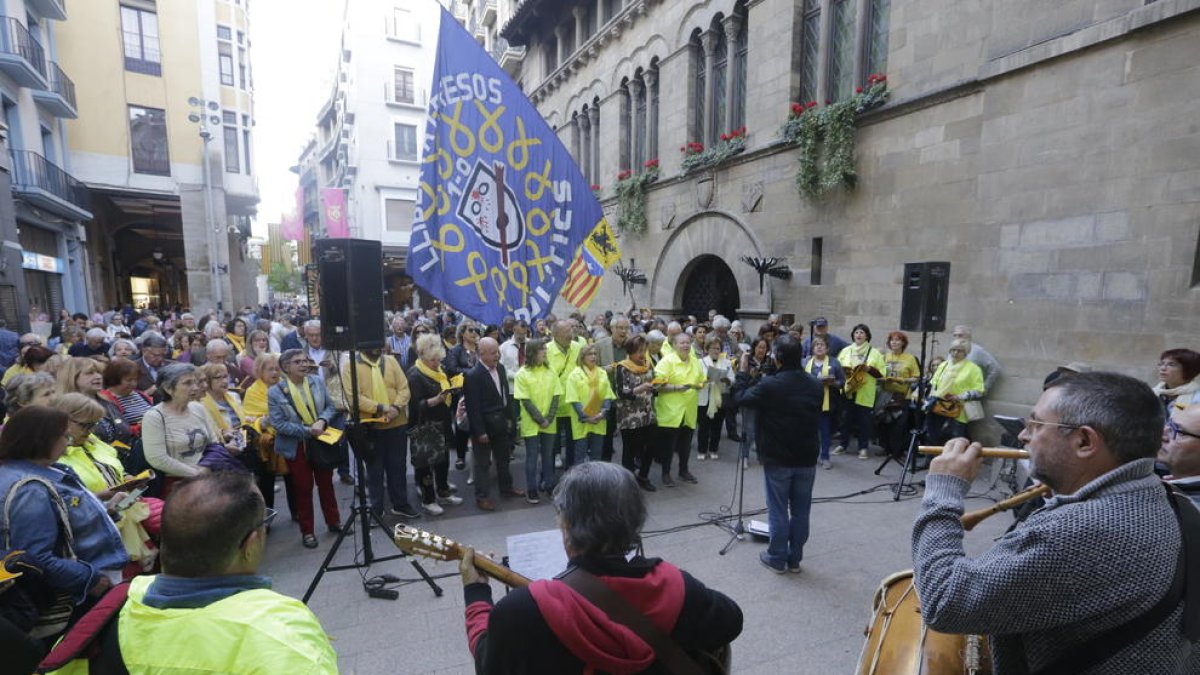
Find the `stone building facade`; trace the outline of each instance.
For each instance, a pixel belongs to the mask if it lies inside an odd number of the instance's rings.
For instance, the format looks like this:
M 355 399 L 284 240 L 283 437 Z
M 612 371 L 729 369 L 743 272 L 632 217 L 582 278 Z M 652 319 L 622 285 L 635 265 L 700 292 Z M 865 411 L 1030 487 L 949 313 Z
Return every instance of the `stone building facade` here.
M 712 0 L 688 3 L 653 0 L 587 0 L 583 3 L 524 0 L 501 33 L 512 44 L 528 46 L 521 75 L 526 91 L 600 190 L 612 221 L 618 216 L 613 187 L 620 170 L 641 168 L 641 159 L 659 158 L 662 176 L 647 189 L 647 232 L 620 236 L 625 263 L 645 271 L 649 283 L 634 288 L 632 302 L 612 274 L 588 312 L 642 306 L 673 314 L 713 305 L 752 321 L 770 312 L 793 313 L 800 322 L 824 314 L 839 335 L 861 321 L 873 327 L 877 343 L 900 322 L 902 264 L 932 259 L 952 262 L 947 325 L 971 324 L 977 340 L 1001 359 L 1006 373 L 993 400 L 1024 405 L 1035 399 L 1044 375 L 1061 363 L 1083 361 L 1150 380 L 1161 349 L 1200 344 L 1200 0 L 1005 0 Z M 857 120 L 857 187 L 811 201 L 799 195 L 795 183 L 799 152 L 779 138 L 792 101 L 838 101 L 875 72 L 886 72 L 891 98 Z M 710 170 L 682 174 L 680 147 L 745 125 L 747 149 Z M 767 279 L 760 294 L 758 273 L 738 260 L 742 255 L 786 257 L 791 279 Z

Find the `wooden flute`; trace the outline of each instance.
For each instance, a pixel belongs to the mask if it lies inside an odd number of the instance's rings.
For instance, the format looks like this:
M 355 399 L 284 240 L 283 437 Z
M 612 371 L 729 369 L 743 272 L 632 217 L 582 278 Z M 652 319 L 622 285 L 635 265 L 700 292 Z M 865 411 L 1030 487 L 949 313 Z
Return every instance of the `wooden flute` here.
M 1019 449 L 1007 448 L 990 448 L 986 447 L 981 450 L 980 456 L 986 458 L 1019 459 L 1028 459 L 1030 456 L 1028 451 Z M 934 456 L 942 454 L 943 450 L 942 446 L 919 446 L 918 450 L 921 454 Z
M 965 530 L 970 531 L 981 522 L 992 515 L 1014 508 L 1036 497 L 1048 495 L 1051 491 L 1046 484 L 1037 484 L 1002 501 L 980 510 L 965 513 L 959 518 Z

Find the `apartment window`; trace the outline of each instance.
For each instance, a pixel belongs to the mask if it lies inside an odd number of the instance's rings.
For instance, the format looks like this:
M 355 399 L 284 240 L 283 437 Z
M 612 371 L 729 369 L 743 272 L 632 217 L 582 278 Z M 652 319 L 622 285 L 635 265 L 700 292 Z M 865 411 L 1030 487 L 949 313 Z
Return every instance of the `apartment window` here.
M 543 41 L 544 58 L 546 75 L 552 73 L 558 66 L 558 55 L 557 57 L 558 44 L 556 36 Z
M 891 0 L 869 0 L 868 7 L 868 22 L 867 29 L 868 33 L 865 43 L 864 68 L 860 81 L 860 85 L 866 85 L 866 79 L 872 74 L 885 74 L 887 66 L 888 44 Z
M 745 115 L 748 68 L 748 29 L 744 13 L 739 19 L 739 29 L 733 45 L 733 64 L 731 73 L 732 81 L 733 102 L 732 111 L 733 116 L 729 125 L 731 129 L 738 129 L 745 125 Z
M 238 118 L 236 113 L 229 111 L 223 111 L 224 151 L 224 157 L 225 171 L 231 173 L 240 173 L 240 156 L 239 133 L 237 122 Z
M 636 78 L 639 84 L 635 89 L 636 95 L 634 103 L 635 108 L 634 115 L 634 139 L 633 170 L 640 170 L 646 160 L 647 112 L 647 93 L 644 79 L 640 71 Z
M 802 40 L 800 74 L 800 102 L 806 103 L 816 101 L 818 97 L 818 65 L 820 41 L 821 7 L 821 0 L 804 0 L 804 11 L 802 21 Z
M 157 16 L 155 12 L 140 8 L 121 5 L 121 15 L 125 69 L 134 72 L 161 77 L 161 57 Z
M 248 59 L 246 50 L 243 48 L 238 48 L 238 68 L 239 78 L 238 76 L 239 87 L 244 90 L 248 89 Z
M 394 67 L 393 95 L 393 101 L 397 103 L 413 104 L 415 100 L 414 72 L 410 69 L 399 67 Z
M 245 35 L 243 31 L 237 31 L 237 45 L 243 45 L 245 40 Z
M 855 44 L 856 0 L 831 0 L 831 17 L 827 99 L 834 101 L 842 100 L 853 93 L 853 75 Z
M 250 131 L 251 125 L 249 115 L 242 115 L 242 135 L 245 164 L 245 173 L 248 175 L 252 174 L 251 148 L 250 137 Z
M 693 56 L 693 80 L 695 84 L 691 103 L 692 117 L 692 127 L 687 138 L 702 140 L 705 136 L 705 119 L 707 62 L 701 34 L 698 30 L 692 34 L 691 49 Z
M 621 8 L 622 4 L 622 0 L 603 0 L 604 13 L 603 22 L 606 23 L 614 18 Z
M 822 281 L 823 251 L 823 237 L 814 237 L 811 242 L 810 285 L 821 285 Z
M 221 40 L 232 40 L 232 34 L 231 30 L 228 26 L 218 25 L 217 28 L 217 38 Z
M 164 110 L 135 106 L 129 106 L 131 149 L 134 172 L 138 173 L 158 175 L 170 175 L 170 167 Z
M 3 110 L 5 122 L 8 128 L 8 142 L 10 149 L 19 150 L 23 150 L 25 146 L 21 132 L 20 117 L 19 109 L 16 102 L 5 95 L 2 99 Z
M 220 76 L 220 81 L 222 85 L 231 86 L 235 86 L 234 69 L 234 64 L 231 44 L 227 42 L 218 42 L 218 52 Z
M 414 161 L 418 160 L 416 137 L 416 125 L 396 123 L 394 126 L 394 146 L 392 158 L 397 160 Z
M 563 50 L 564 56 L 568 56 L 574 53 L 578 46 L 576 39 L 574 19 L 564 25 L 563 34 Z
M 386 28 L 388 37 L 398 40 L 409 42 L 420 43 L 421 27 L 419 22 L 415 19 L 410 11 L 397 7 L 393 7 L 393 15 L 386 21 Z
M 385 219 L 387 232 L 410 232 L 415 214 L 415 201 L 400 199 L 385 199 Z
M 648 91 L 649 107 L 647 154 L 648 158 L 654 159 L 659 157 L 658 145 L 659 125 L 659 109 L 658 63 L 656 59 L 652 64 L 652 71 L 653 77 L 649 79 L 646 86 Z

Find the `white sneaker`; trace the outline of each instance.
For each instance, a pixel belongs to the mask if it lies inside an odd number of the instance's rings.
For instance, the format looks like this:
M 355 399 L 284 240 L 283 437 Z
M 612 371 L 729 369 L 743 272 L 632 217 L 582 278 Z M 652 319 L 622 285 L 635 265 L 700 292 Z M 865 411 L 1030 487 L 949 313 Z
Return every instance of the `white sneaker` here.
M 858 452 L 858 460 L 869 460 L 869 455 L 868 450 L 863 449 Z
M 741 467 L 743 471 L 748 470 L 748 469 L 750 465 L 750 460 L 747 458 L 743 458 L 742 461 L 742 467 Z
M 556 455 L 554 459 L 554 466 L 557 470 L 563 468 L 563 460 L 561 455 Z
M 842 445 L 837 445 L 832 451 L 831 455 L 840 455 L 845 454 L 846 450 Z
M 833 467 L 832 462 L 829 460 L 822 460 L 821 464 L 823 469 L 828 470 L 832 469 Z
M 426 504 L 422 503 L 422 509 L 428 514 L 436 516 L 444 514 L 444 509 L 436 503 L 430 503 Z
M 455 506 L 460 505 L 464 502 L 462 498 L 454 495 L 448 495 L 446 496 L 438 497 L 437 503 L 443 505 L 448 505 Z
M 712 452 L 714 453 L 709 453 L 709 460 L 712 461 L 717 461 L 718 459 L 718 453 Z
M 706 461 L 708 458 L 708 454 L 706 453 L 698 453 L 697 457 L 698 461 Z

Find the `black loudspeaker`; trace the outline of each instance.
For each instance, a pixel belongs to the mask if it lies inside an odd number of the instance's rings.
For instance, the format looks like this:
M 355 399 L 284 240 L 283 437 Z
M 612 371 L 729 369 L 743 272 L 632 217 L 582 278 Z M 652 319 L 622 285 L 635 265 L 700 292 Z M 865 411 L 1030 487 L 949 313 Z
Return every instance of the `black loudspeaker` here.
M 950 270 L 950 262 L 905 263 L 904 270 L 900 324 L 901 330 L 913 332 L 945 332 Z
M 317 240 L 313 247 L 313 256 L 318 268 L 322 346 L 327 349 L 342 350 L 351 349 L 382 349 L 385 343 L 384 326 L 382 249 L 380 242 L 356 239 L 331 238 Z

